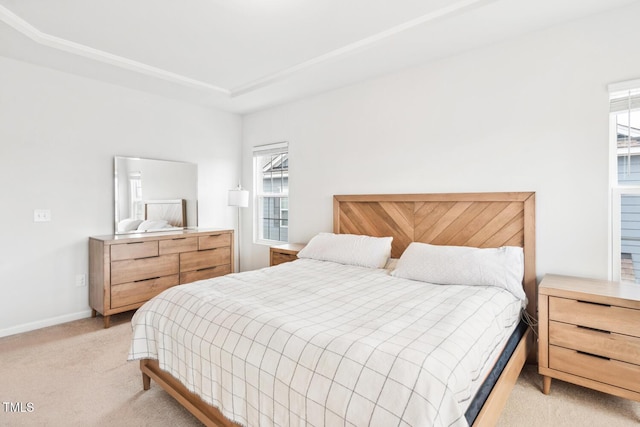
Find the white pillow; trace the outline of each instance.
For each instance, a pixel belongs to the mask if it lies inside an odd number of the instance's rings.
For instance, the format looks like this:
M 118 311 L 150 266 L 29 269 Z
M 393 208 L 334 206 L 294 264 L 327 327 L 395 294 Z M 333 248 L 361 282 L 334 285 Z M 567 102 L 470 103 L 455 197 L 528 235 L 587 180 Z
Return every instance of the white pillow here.
M 409 246 L 400 257 L 396 268 L 391 274 L 396 277 L 404 278 L 438 284 L 459 285 L 476 285 L 495 286 L 508 290 L 521 301 L 527 301 L 522 285 L 524 270 L 524 262 L 523 249 L 519 247 L 508 246 L 497 248 L 480 248 L 456 246 L 442 246 L 413 242 Z
M 309 243 L 298 253 L 298 258 L 306 258 L 372 268 L 383 268 L 390 257 L 392 237 L 376 237 L 360 235 L 324 233 L 320 233 L 311 239 Z
M 164 220 L 145 220 L 138 226 L 138 230 L 143 231 L 151 230 L 155 230 L 169 227 L 168 221 Z
M 139 225 L 143 222 L 143 220 L 137 219 L 128 218 L 119 222 L 117 227 L 117 231 L 121 232 L 132 231 L 137 229 Z

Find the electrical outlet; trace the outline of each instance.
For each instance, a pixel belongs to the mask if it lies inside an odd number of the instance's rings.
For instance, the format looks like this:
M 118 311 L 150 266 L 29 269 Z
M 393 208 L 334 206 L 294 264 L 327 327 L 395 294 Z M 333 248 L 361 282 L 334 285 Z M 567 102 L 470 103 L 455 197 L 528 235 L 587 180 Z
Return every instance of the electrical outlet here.
M 76 277 L 75 281 L 76 287 L 82 287 L 86 286 L 86 275 L 84 274 L 77 274 Z
M 47 209 L 34 209 L 34 222 L 50 222 L 51 220 L 51 210 Z

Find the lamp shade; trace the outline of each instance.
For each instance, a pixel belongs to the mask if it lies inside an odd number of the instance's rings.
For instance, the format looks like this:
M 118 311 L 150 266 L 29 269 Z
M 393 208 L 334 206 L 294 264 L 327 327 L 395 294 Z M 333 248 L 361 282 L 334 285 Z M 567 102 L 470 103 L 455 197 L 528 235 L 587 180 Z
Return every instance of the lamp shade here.
M 229 190 L 228 195 L 228 206 L 241 207 L 248 207 L 249 201 L 249 192 L 243 189 L 240 185 L 237 189 Z

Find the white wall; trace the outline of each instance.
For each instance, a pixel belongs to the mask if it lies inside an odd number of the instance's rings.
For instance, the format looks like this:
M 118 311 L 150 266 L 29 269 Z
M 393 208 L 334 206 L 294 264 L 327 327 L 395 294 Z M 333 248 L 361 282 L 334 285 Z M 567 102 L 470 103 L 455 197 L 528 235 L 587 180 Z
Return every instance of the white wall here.
M 199 165 L 199 226 L 235 227 L 235 211 L 226 205 L 227 190 L 234 187 L 238 180 L 240 160 L 241 120 L 239 116 L 147 94 L 0 57 L 0 181 L 2 201 L 0 212 L 1 239 L 0 252 L 0 336 L 88 316 L 88 287 L 75 287 L 75 275 L 88 273 L 88 236 L 112 234 L 114 217 L 113 194 L 113 155 L 133 156 L 193 162 Z M 33 223 L 33 209 L 51 209 L 52 221 L 48 223 Z
M 251 185 L 251 146 L 283 140 L 290 141 L 290 242 L 304 242 L 320 231 L 332 231 L 332 194 L 503 191 L 535 191 L 537 203 L 537 276 L 552 272 L 606 278 L 608 274 L 608 83 L 640 77 L 640 57 L 634 54 L 640 34 L 634 18 L 640 15 L 639 3 L 626 8 L 557 27 L 516 39 L 251 115 L 243 118 L 243 183 Z M 243 233 L 243 265 L 255 268 L 268 264 L 268 248 L 251 244 L 249 231 Z M 252 225 L 248 214 L 244 216 L 243 229 L 248 231 Z

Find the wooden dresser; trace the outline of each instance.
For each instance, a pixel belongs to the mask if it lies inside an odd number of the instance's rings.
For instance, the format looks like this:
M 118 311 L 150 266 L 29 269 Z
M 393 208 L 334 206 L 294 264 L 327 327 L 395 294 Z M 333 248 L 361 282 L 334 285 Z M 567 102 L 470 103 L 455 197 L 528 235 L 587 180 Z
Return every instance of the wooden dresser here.
M 223 275 L 233 271 L 233 230 L 201 229 L 143 234 L 116 235 L 89 237 L 89 301 L 94 318 L 97 312 L 103 315 L 105 328 L 110 327 L 110 315 L 135 309 L 154 296 L 172 286 Z
M 299 243 L 290 243 L 288 244 L 283 244 L 270 247 L 270 266 L 272 266 L 287 262 L 293 261 L 297 259 L 297 253 L 306 245 Z
M 622 397 L 640 401 L 640 285 L 620 283 L 547 274 L 539 285 L 539 372 L 544 376 L 543 392 L 549 395 L 552 377 Z

